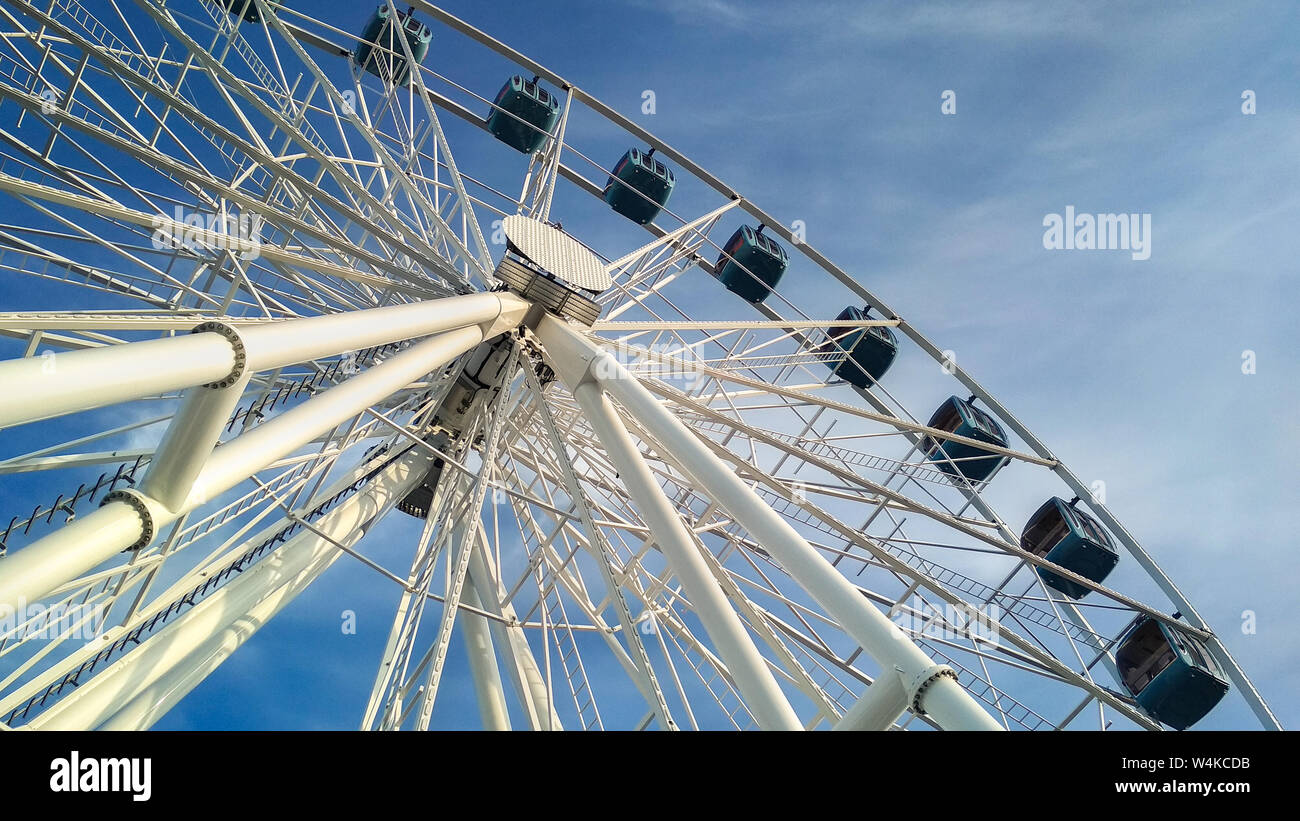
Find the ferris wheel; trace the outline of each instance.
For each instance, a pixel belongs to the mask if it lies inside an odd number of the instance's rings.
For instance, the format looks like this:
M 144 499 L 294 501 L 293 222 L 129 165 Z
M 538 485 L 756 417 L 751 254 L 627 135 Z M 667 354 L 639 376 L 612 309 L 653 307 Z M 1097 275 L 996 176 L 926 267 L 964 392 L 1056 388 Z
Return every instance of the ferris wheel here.
M 0 724 L 9 729 L 148 729 L 331 567 L 389 596 L 392 620 L 375 671 L 358 728 L 435 729 L 452 667 L 466 664 L 484 729 L 1187 729 L 1226 699 L 1241 699 L 1266 729 L 1279 724 L 1215 631 L 1085 482 L 934 341 L 792 229 L 663 140 L 556 73 L 428 2 L 384 3 L 363 19 L 318 19 L 293 0 L 0 0 L 0 62 L 0 270 L 9 311 L 0 314 L 0 500 Z M 399 567 L 374 558 L 375 531 L 412 534 Z M 1035 512 L 1022 522 L 998 515 L 1004 486 Z

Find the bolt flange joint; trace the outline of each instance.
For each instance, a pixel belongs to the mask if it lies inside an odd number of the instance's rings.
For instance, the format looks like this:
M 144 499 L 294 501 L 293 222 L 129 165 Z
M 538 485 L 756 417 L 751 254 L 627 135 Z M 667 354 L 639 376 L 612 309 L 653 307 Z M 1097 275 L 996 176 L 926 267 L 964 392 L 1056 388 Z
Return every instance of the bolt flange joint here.
M 939 678 L 948 677 L 955 681 L 959 681 L 957 674 L 952 668 L 944 664 L 935 664 L 923 670 L 914 676 L 907 689 L 911 711 L 918 715 L 924 715 L 925 711 L 921 707 L 922 700 L 929 687 Z
M 234 367 L 229 375 L 218 381 L 208 383 L 203 386 L 215 389 L 223 389 L 236 383 L 244 374 L 247 364 L 247 354 L 245 345 L 237 330 L 232 326 L 216 321 L 207 321 L 192 329 L 191 333 L 213 332 L 223 336 L 231 345 L 234 356 Z
M 124 548 L 122 552 L 136 551 L 150 543 L 153 539 L 155 532 L 155 525 L 152 514 L 143 494 L 133 490 L 115 490 L 106 495 L 100 502 L 101 507 L 112 502 L 123 502 L 132 507 L 139 517 L 141 522 L 141 536 L 132 544 Z

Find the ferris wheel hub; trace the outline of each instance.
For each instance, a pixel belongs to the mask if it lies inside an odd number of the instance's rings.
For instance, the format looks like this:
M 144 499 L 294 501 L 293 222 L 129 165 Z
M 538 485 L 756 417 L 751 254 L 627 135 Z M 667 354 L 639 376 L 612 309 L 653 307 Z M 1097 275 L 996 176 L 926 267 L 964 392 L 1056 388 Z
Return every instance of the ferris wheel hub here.
M 591 326 L 600 315 L 601 307 L 592 297 L 609 288 L 613 282 L 600 259 L 583 245 L 560 229 L 521 215 L 506 217 L 503 227 L 507 240 L 507 250 L 495 273 L 511 291 L 552 313 Z
M 612 278 L 599 258 L 582 244 L 561 229 L 522 215 L 514 215 L 504 218 L 503 227 L 509 248 L 570 286 L 599 294 L 612 286 Z

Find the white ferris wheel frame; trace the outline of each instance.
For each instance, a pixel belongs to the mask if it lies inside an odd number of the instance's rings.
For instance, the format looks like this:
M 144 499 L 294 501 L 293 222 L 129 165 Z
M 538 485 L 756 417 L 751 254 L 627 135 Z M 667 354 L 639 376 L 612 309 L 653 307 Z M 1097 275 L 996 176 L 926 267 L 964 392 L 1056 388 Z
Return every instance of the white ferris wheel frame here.
M 69 520 L 0 559 L 0 607 L 43 601 L 104 603 L 121 615 L 101 639 L 57 657 L 55 642 L 0 676 L 0 719 L 12 728 L 148 728 L 342 556 L 400 587 L 400 600 L 361 727 L 428 729 L 455 627 L 462 629 L 483 726 L 512 727 L 509 697 L 532 729 L 562 729 L 552 666 L 560 667 L 581 727 L 604 727 L 575 634 L 596 633 L 647 705 L 639 727 L 699 726 L 673 657 L 684 659 L 736 727 L 745 716 L 762 729 L 886 729 L 918 720 L 945 729 L 1004 729 L 1015 723 L 1063 727 L 1090 708 L 1152 730 L 1160 724 L 1091 672 L 1115 676 L 1113 642 L 1094 631 L 1081 605 L 1037 585 L 1020 603 L 1054 624 L 1073 657 L 1006 628 L 997 647 L 920 645 L 891 619 L 914 593 L 954 607 L 997 598 L 1020 569 L 1046 568 L 1132 614 L 1144 614 L 1202 641 L 1264 728 L 1280 725 L 1221 640 L 1128 530 L 1028 428 L 905 318 L 768 213 L 650 132 L 552 71 L 426 1 L 413 0 L 414 11 L 562 90 L 560 122 L 530 164 L 519 198 L 493 191 L 458 168 L 437 112 L 486 128 L 480 113 L 429 86 L 449 80 L 418 64 L 402 37 L 400 58 L 418 67 L 405 90 L 387 84 L 373 112 L 355 69 L 355 89 L 338 88 L 307 50 L 346 55 L 338 28 L 256 0 L 264 22 L 248 24 L 213 0 L 135 0 L 182 56 L 147 55 L 118 4 L 103 22 L 77 0 L 7 1 L 0 8 L 13 40 L 0 65 L 0 97 L 52 129 L 43 153 L 13 134 L 4 144 L 30 153 L 0 164 L 0 190 L 66 227 L 50 240 L 92 244 L 145 273 L 136 280 L 65 257 L 11 229 L 0 229 L 7 268 L 144 300 L 150 310 L 0 313 L 0 334 L 25 342 L 25 357 L 0 362 L 0 428 L 158 398 L 176 401 L 160 444 L 134 455 L 141 479 L 104 495 L 93 512 L 72 514 L 80 496 L 48 508 Z M 931 358 L 1024 446 L 997 447 L 922 425 L 880 386 L 853 389 L 866 407 L 823 396 L 813 382 L 792 383 L 826 325 L 779 296 L 752 320 L 700 320 L 671 302 L 665 290 L 717 248 L 708 232 L 739 213 L 753 218 L 881 318 L 848 324 L 889 327 Z M 616 286 L 599 297 L 606 316 L 585 329 L 499 288 L 480 211 L 548 222 L 560 180 L 600 198 L 566 129 L 577 106 L 615 126 L 724 199 L 724 204 L 669 231 L 649 223 L 650 242 L 604 265 Z M 1177 617 L 1027 552 L 973 482 L 949 481 L 962 506 L 917 501 L 923 437 L 961 442 L 1052 473 L 1100 520 L 1178 613 Z M 249 263 L 219 230 L 192 227 L 99 190 L 110 185 L 161 202 L 103 165 L 99 179 L 53 158 L 55 144 L 92 140 L 228 207 L 266 211 L 280 234 Z M 912 565 L 867 528 L 901 511 L 926 518 L 985 550 L 1016 558 L 1015 569 L 994 589 L 935 564 Z M 361 537 L 423 482 L 435 462 L 445 467 L 408 574 L 393 573 L 359 551 Z M 466 411 L 458 451 L 427 436 L 469 358 L 497 340 L 509 378 L 494 400 Z M 879 482 L 853 467 L 868 456 L 833 444 L 815 426 L 823 412 L 886 426 L 911 446 Z M 206 250 L 175 255 L 196 267 L 188 279 L 59 215 L 70 210 L 137 233 L 188 230 Z M 991 684 L 993 660 L 1077 689 L 1079 702 L 1050 721 Z M 0 462 L 0 476 L 120 462 L 124 452 L 65 452 L 130 431 L 133 422 Z M 759 446 L 835 478 L 816 498 L 870 503 L 871 516 L 856 528 L 804 494 L 753 455 Z M 249 162 L 229 182 L 197 159 L 156 150 L 170 114 Z M 642 360 L 690 368 L 706 381 L 689 392 L 623 364 L 610 353 L 649 333 L 673 348 L 637 347 Z M 501 565 L 502 535 L 481 513 L 488 492 L 507 498 L 530 562 L 515 578 Z M 249 411 L 232 437 L 241 402 L 279 400 L 297 367 L 328 386 L 263 421 Z M 163 69 L 207 78 L 244 122 L 242 133 L 195 104 Z M 157 592 L 168 556 L 250 516 L 205 559 Z M 158 127 L 152 139 L 95 90 L 106 76 L 130 90 Z M 856 585 L 838 565 L 849 556 L 906 584 L 903 597 Z M 756 421 L 766 409 L 813 408 L 802 432 L 770 430 Z M 337 125 L 347 155 L 335 155 L 310 118 Z M 385 444 L 355 467 L 340 469 L 342 454 L 382 439 Z M 343 374 L 337 358 L 372 351 L 366 368 Z M 67 79 L 54 101 L 37 89 L 49 72 Z M 631 603 L 663 624 L 647 642 Z M 419 631 L 428 601 L 440 605 L 433 637 Z M 521 617 L 514 604 L 531 579 L 538 598 Z M 814 521 L 844 549 L 813 542 L 805 524 Z M 527 358 L 538 353 L 556 374 L 547 386 Z M 578 561 L 594 567 L 605 590 L 588 590 Z M 852 641 L 848 652 L 821 637 L 813 624 Z M 790 609 L 792 624 L 759 603 L 759 595 Z M 254 284 L 255 268 L 276 273 L 282 285 Z M 428 120 L 404 122 L 399 96 Z M 20 45 L 41 55 L 40 64 L 23 66 Z M 649 550 L 663 556 L 661 572 L 645 568 Z M 545 654 L 540 662 L 527 633 L 540 632 Z M 283 64 L 291 58 L 304 72 L 290 83 Z M 727 540 L 717 553 L 702 544 L 704 534 Z M 868 657 L 881 672 L 869 676 L 853 663 Z M 662 318 L 647 307 L 658 299 L 676 315 Z M 320 167 L 314 180 L 294 169 L 302 161 Z M 727 445 L 736 436 L 748 443 L 749 459 Z M 205 26 L 215 32 L 210 46 L 194 38 Z M 724 355 L 686 360 L 713 345 Z M 241 32 L 253 26 L 264 55 Z M 654 318 L 619 320 L 634 308 Z

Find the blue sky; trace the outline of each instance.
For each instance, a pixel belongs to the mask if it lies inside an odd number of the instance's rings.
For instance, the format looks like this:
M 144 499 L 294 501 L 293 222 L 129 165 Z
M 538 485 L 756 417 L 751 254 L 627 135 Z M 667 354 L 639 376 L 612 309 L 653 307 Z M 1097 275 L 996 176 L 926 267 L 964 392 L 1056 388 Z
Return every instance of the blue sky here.
M 1300 723 L 1300 631 L 1294 630 L 1294 514 L 1298 507 L 1297 326 L 1300 195 L 1300 91 L 1293 35 L 1300 12 L 1290 3 L 899 2 L 895 3 L 633 0 L 520 5 L 446 2 L 445 8 L 547 65 L 670 143 L 785 222 L 804 220 L 809 240 L 938 342 L 1088 481 L 1105 480 L 1108 505 L 1152 553 L 1222 636 L 1286 726 Z M 184 701 L 158 728 L 350 728 L 357 723 L 391 618 L 395 591 L 345 559 Z M 1048 251 L 1042 244 L 1043 216 L 1071 205 L 1081 212 L 1149 213 L 1154 227 L 1151 258 L 1140 262 L 1121 251 Z M 454 645 L 435 725 L 450 728 L 478 726 L 461 647 Z M 368 547 L 384 565 L 404 572 L 415 523 L 395 517 Z M 1019 483 L 996 489 L 999 508 L 1016 527 L 1043 499 Z M 489 96 L 504 78 L 503 64 L 469 57 L 446 72 L 465 81 L 483 66 L 476 90 Z M 317 16 L 358 32 L 365 18 L 355 3 L 321 0 Z M 592 243 L 618 252 L 636 237 L 624 227 L 591 226 Z M 1235 702 L 1219 708 L 1201 728 L 1249 727 L 1247 711 Z M 476 145 L 463 156 L 484 162 L 506 156 L 492 173 L 517 180 L 521 161 Z M 800 303 L 830 316 L 843 305 L 840 295 L 809 293 Z M 343 608 L 360 614 L 357 636 L 338 630 Z M 439 44 L 453 37 L 437 28 L 429 64 L 441 70 Z M 1247 636 L 1239 627 L 1244 610 L 1256 613 L 1257 632 Z M 941 93 L 955 91 L 957 114 L 940 113 Z M 642 91 L 656 92 L 656 114 L 641 114 Z M 1257 114 L 1240 111 L 1245 88 L 1256 92 Z M 1256 354 L 1256 374 L 1241 373 L 1246 350 Z M 918 384 L 914 405 L 934 404 Z M 449 122 L 449 137 L 469 133 Z

